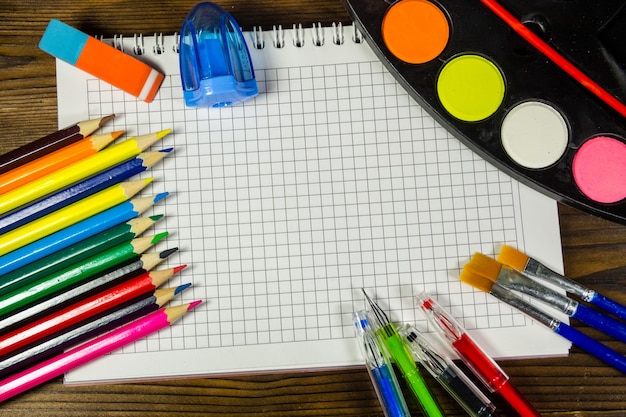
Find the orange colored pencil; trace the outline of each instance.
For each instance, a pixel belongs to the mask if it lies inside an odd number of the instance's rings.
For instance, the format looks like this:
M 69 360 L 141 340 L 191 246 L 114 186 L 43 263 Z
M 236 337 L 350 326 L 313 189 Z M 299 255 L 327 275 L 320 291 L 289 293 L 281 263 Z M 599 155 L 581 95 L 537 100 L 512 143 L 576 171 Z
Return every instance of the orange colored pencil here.
M 89 136 L 72 144 L 41 157 L 0 175 L 0 194 L 7 192 L 26 184 L 31 181 L 53 172 L 65 166 L 69 165 L 96 153 L 108 145 L 123 134 L 123 130 L 109 133 Z

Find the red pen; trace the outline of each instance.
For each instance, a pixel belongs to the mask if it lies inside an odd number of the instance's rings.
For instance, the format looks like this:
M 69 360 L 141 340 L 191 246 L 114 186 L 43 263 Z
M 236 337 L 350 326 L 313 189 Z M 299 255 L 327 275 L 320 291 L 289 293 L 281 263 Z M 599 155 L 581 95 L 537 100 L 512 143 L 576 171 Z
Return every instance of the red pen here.
M 457 321 L 450 315 L 426 293 L 420 293 L 417 297 L 418 304 L 440 335 L 447 340 L 463 361 L 485 385 L 491 392 L 497 392 L 508 401 L 512 408 L 516 410 L 521 417 L 540 417 L 539 413 L 510 382 L 509 378 L 493 359 L 482 350 Z

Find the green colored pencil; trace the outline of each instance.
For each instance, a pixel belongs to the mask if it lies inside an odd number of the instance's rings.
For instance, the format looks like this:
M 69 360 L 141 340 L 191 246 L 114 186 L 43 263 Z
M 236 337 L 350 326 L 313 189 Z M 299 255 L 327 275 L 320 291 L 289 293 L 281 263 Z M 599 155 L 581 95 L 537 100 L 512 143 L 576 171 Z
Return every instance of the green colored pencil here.
M 22 287 L 97 254 L 120 244 L 128 242 L 137 237 L 164 216 L 159 215 L 148 217 L 136 218 L 124 223 L 115 226 L 103 232 L 79 242 L 60 251 L 51 254 L 39 260 L 24 266 L 0 277 L 0 296 L 4 295 L 17 290 Z
M 85 281 L 90 278 L 114 269 L 124 263 L 136 260 L 147 249 L 167 236 L 167 231 L 151 237 L 137 238 L 127 243 L 123 243 L 68 267 L 48 276 L 0 297 L 0 318 L 36 302 L 41 299 L 58 293 L 67 288 Z

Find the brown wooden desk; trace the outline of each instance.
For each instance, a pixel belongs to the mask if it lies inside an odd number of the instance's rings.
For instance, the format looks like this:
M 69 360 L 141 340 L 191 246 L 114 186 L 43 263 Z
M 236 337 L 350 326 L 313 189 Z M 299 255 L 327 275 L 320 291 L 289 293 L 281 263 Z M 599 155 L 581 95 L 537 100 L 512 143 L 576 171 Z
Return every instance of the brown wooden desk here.
M 0 415 L 37 417 L 42 416 L 211 416 L 215 415 L 281 417 L 314 416 L 383 416 L 367 375 L 363 369 L 273 374 L 135 384 L 82 387 L 64 387 L 59 379 L 37 388 L 0 406 Z M 140 2 L 129 0 L 59 0 L 45 1 L 23 0 L 1 0 L 0 5 L 0 119 L 2 126 L 0 154 L 55 130 L 57 118 L 54 59 L 38 49 L 37 45 L 49 19 L 58 18 L 93 35 L 172 33 L 180 29 L 180 24 L 196 1 Z M 626 416 L 626 376 L 574 348 L 569 357 L 501 362 L 514 383 L 545 416 Z M 606 294 L 626 303 L 626 226 L 608 222 L 566 207 L 560 207 L 565 273 Z M 264 0 L 248 1 L 223 0 L 217 3 L 232 13 L 245 31 L 259 25 L 268 31 L 274 23 L 289 27 L 295 22 L 309 26 L 314 23 L 351 22 L 339 0 L 277 1 Z M 448 416 L 466 415 L 441 390 L 434 387 Z M 626 347 L 586 328 L 581 329 L 608 343 L 614 349 L 626 353 Z M 411 402 L 412 408 L 418 416 L 416 404 Z

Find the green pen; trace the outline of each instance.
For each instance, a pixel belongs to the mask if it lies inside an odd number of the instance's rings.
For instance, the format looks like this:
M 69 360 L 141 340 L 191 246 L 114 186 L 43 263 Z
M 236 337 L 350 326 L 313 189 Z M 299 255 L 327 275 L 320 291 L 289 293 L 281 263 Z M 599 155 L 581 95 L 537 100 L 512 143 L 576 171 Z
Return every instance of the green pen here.
M 422 407 L 425 414 L 429 417 L 445 417 L 439 405 L 434 398 L 421 375 L 417 366 L 411 355 L 405 346 L 394 325 L 390 321 L 382 309 L 374 302 L 370 298 L 363 288 L 362 290 L 365 296 L 372 309 L 374 320 L 379 326 L 377 332 L 381 338 L 391 357 L 400 370 L 403 377 L 415 395 Z

